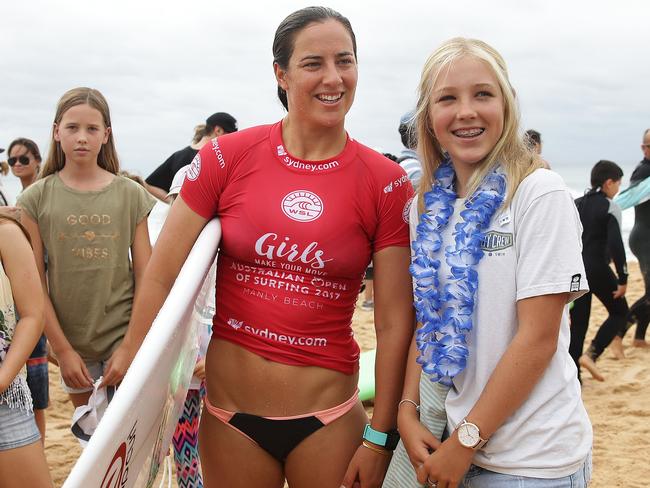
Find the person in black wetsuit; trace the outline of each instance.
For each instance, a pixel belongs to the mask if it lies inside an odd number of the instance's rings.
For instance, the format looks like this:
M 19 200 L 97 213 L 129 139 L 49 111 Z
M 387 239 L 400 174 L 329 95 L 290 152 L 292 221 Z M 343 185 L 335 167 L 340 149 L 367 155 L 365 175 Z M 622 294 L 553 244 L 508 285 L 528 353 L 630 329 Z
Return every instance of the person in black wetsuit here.
M 625 298 L 627 279 L 627 269 L 625 251 L 621 234 L 621 209 L 611 200 L 619 190 L 623 173 L 620 167 L 613 162 L 601 160 L 593 168 L 591 174 L 591 189 L 575 201 L 583 227 L 582 241 L 583 245 L 582 255 L 590 291 L 575 301 L 571 313 L 571 330 L 570 353 L 578 368 L 578 373 L 580 377 L 580 366 L 585 367 L 599 382 L 604 380 L 594 363 L 604 350 L 620 332 L 625 330 L 628 308 Z M 608 318 L 602 324 L 587 351 L 583 354 L 583 345 L 589 322 L 592 294 L 596 295 L 606 308 L 609 314 Z M 614 261 L 617 277 L 609 266 L 610 259 Z
M 228 133 L 238 131 L 236 119 L 229 114 L 224 112 L 217 112 L 207 118 L 206 122 L 196 127 L 192 145 L 186 147 L 174 153 L 149 175 L 146 179 L 146 187 L 151 194 L 165 202 L 173 179 L 179 169 L 191 163 L 200 148 L 207 142 L 213 138 Z
M 637 347 L 650 347 L 645 338 L 646 331 L 650 322 L 650 244 L 650 200 L 634 207 L 635 215 L 635 221 L 629 239 L 630 249 L 637 258 L 644 282 L 645 288 L 645 294 L 632 305 L 628 318 L 628 323 L 637 323 L 633 344 Z M 630 184 L 634 186 L 650 176 L 650 128 L 644 132 L 641 148 L 644 158 L 637 166 L 632 174 Z

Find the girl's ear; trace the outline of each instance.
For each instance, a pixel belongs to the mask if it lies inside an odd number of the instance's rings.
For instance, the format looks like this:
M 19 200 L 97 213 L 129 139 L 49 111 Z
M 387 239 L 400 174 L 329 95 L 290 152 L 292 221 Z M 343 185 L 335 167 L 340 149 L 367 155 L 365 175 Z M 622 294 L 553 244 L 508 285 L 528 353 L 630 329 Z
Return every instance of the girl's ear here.
M 104 138 L 102 144 L 106 144 L 108 141 L 109 137 L 111 133 L 111 127 L 107 127 L 106 129 Z
M 275 76 L 278 84 L 283 90 L 287 91 L 287 87 L 288 87 L 286 80 L 286 70 L 282 69 L 277 62 L 274 62 L 273 64 Z
M 53 125 L 53 137 L 56 142 L 60 142 L 59 128 L 57 124 L 55 122 Z

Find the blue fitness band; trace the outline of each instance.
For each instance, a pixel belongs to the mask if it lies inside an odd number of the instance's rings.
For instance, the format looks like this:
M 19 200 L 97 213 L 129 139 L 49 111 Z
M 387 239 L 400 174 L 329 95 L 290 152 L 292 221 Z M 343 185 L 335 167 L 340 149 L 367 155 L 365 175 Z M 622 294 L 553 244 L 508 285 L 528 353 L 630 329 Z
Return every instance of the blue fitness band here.
M 395 450 L 400 438 L 398 431 L 394 429 L 386 433 L 378 431 L 372 428 L 370 424 L 366 424 L 363 435 L 363 439 L 389 450 Z

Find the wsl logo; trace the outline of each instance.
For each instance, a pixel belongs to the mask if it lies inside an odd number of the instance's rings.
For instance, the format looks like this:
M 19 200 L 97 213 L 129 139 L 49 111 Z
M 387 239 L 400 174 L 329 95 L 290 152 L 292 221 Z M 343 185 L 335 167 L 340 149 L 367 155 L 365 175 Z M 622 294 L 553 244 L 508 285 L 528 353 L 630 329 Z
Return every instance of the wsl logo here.
M 503 250 L 513 246 L 513 233 L 505 233 L 494 231 L 490 231 L 485 234 L 485 236 L 481 245 L 482 250 L 489 252 L 493 252 Z
M 323 212 L 323 201 L 315 194 L 307 190 L 298 190 L 289 193 L 282 199 L 281 206 L 282 210 L 285 215 L 293 220 L 300 222 L 311 222 L 319 218 Z
M 129 478 L 129 467 L 133 453 L 136 436 L 136 431 L 137 419 L 131 429 L 126 441 L 121 443 L 117 449 L 107 469 L 101 484 L 101 488 L 121 488 L 125 486 Z

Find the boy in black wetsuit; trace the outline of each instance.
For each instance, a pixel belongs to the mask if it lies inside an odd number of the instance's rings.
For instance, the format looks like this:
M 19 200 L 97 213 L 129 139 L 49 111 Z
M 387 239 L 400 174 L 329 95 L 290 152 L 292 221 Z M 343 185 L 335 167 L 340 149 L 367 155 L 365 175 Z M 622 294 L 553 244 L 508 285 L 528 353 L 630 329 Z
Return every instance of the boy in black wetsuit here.
M 576 363 L 580 378 L 580 366 L 587 368 L 594 378 L 600 381 L 605 380 L 596 367 L 596 360 L 615 337 L 625 330 L 628 307 L 625 297 L 627 278 L 627 269 L 625 251 L 621 234 L 621 209 L 611 200 L 619 190 L 623 174 L 622 169 L 613 162 L 601 160 L 593 168 L 591 174 L 591 189 L 575 201 L 583 227 L 582 241 L 583 245 L 582 255 L 590 291 L 575 301 L 571 313 L 571 331 L 570 354 Z M 589 322 L 592 294 L 596 295 L 606 308 L 609 314 L 608 318 L 602 324 L 586 352 L 582 354 L 584 341 Z M 614 261 L 617 277 L 609 266 L 610 259 Z

